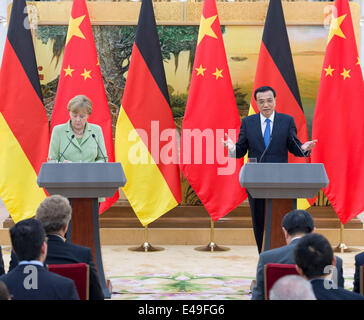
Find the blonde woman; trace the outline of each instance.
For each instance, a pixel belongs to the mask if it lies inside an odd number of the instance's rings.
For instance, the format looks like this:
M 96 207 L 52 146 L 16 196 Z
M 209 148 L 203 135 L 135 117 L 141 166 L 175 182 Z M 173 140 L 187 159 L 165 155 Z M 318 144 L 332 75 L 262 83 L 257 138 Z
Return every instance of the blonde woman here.
M 55 160 L 58 162 L 107 162 L 107 155 L 102 131 L 101 127 L 95 124 L 88 123 L 87 120 L 92 112 L 92 103 L 90 99 L 83 95 L 77 95 L 70 100 L 67 107 L 70 116 L 70 120 L 63 124 L 58 125 L 54 127 L 52 132 L 48 156 L 49 160 Z

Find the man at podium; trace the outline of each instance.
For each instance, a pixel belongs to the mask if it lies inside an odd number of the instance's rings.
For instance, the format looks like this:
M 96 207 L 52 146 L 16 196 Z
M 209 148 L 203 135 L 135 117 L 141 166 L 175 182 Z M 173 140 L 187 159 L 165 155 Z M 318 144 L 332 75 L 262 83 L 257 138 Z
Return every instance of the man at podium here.
M 92 103 L 90 99 L 83 95 L 77 95 L 70 100 L 67 107 L 70 116 L 70 120 L 63 124 L 58 125 L 54 127 L 52 132 L 48 156 L 49 160 L 59 162 L 107 162 L 107 155 L 102 131 L 101 127 L 95 124 L 88 123 L 87 120 L 92 112 Z
M 226 135 L 226 140 L 223 141 L 223 146 L 229 150 L 229 156 L 239 158 L 243 157 L 248 151 L 248 158 L 253 159 L 257 162 L 278 163 L 288 163 L 288 151 L 299 157 L 307 157 L 310 151 L 316 144 L 317 140 L 309 141 L 302 144 L 297 137 L 297 131 L 294 118 L 286 114 L 275 112 L 276 102 L 276 93 L 274 89 L 268 86 L 264 86 L 256 89 L 254 93 L 254 97 L 259 110 L 258 114 L 253 115 L 243 118 L 241 125 L 238 140 L 236 144 Z M 259 253 L 261 253 L 264 233 L 265 207 L 265 199 L 253 199 L 248 191 L 248 197 L 251 210 L 254 233 Z

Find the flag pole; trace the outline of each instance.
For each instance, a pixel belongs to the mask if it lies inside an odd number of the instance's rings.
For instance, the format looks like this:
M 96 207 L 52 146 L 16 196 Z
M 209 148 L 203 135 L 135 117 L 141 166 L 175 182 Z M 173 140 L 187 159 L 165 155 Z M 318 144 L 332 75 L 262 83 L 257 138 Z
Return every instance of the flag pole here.
M 230 250 L 230 248 L 219 246 L 215 243 L 214 236 L 214 222 L 211 218 L 210 221 L 210 241 L 208 245 L 206 246 L 198 247 L 194 249 L 198 251 L 209 252 L 222 251 L 226 251 Z
M 338 252 L 342 253 L 347 252 L 355 252 L 360 251 L 360 250 L 353 248 L 347 247 L 344 242 L 344 226 L 340 221 L 340 237 L 339 244 L 334 250 L 334 252 Z
M 145 227 L 144 225 L 144 240 L 143 244 L 137 247 L 133 247 L 128 249 L 128 250 L 138 252 L 149 252 L 162 251 L 165 249 L 161 247 L 156 247 L 151 245 L 148 240 L 148 233 L 149 229 L 147 224 Z

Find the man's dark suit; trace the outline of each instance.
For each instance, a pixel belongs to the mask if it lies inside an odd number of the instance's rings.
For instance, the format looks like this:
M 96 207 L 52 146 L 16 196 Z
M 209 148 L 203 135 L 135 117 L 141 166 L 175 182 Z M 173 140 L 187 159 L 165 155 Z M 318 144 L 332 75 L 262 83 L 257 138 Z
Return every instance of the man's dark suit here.
M 98 274 L 94 264 L 91 249 L 89 248 L 66 242 L 59 236 L 55 235 L 48 235 L 48 246 L 47 255 L 46 259 L 45 264 L 62 264 L 85 263 L 89 265 L 90 269 L 90 300 L 101 300 L 105 298 L 102 291 Z M 12 253 L 9 271 L 17 265 L 17 260 L 16 256 Z
M 5 272 L 4 264 L 3 260 L 2 251 L 1 245 L 0 247 L 0 276 L 4 274 Z
M 360 266 L 364 265 L 364 252 L 361 253 L 355 256 L 355 267 L 354 282 L 354 286 L 353 291 L 359 293 L 360 293 Z
M 73 280 L 63 277 L 51 272 L 47 271 L 46 268 L 36 265 L 25 264 L 27 265 L 18 265 L 15 269 L 0 277 L 0 280 L 6 284 L 9 292 L 14 300 L 78 300 L 79 298 Z M 24 281 L 26 277 L 35 276 L 34 271 L 24 270 L 25 268 L 30 266 L 33 268 L 35 267 L 37 271 L 36 276 L 36 280 L 37 288 L 35 289 L 25 287 L 24 283 L 28 283 L 33 285 L 33 281 Z
M 329 289 L 325 288 L 325 280 L 323 279 L 312 279 L 311 282 L 312 287 L 315 295 L 318 300 L 364 300 L 364 296 L 359 294 L 339 287 L 340 288 L 334 289 Z
M 257 269 L 256 280 L 256 284 L 253 289 L 252 296 L 252 300 L 264 300 L 265 297 L 264 292 L 264 266 L 269 263 L 295 264 L 294 255 L 294 249 L 300 238 L 296 238 L 291 241 L 288 245 L 278 248 L 266 251 L 260 254 Z M 336 256 L 337 262 L 336 264 L 337 272 L 338 287 L 344 287 L 344 282 L 342 265 L 342 259 Z
M 281 113 L 275 112 L 271 137 L 266 153 L 262 156 L 266 148 L 264 142 L 261 125 L 260 117 L 260 113 L 246 117 L 242 121 L 238 140 L 236 144 L 236 157 L 241 158 L 248 152 L 248 158 L 256 158 L 258 162 L 275 163 L 288 163 L 288 151 L 299 157 L 303 157 L 303 153 L 300 148 L 302 144 L 297 137 L 297 129 L 293 117 Z M 254 229 L 254 233 L 258 248 L 259 253 L 261 252 L 264 230 L 264 222 L 265 218 L 264 213 L 265 199 L 253 199 L 248 192 L 248 197 L 252 215 L 252 221 Z

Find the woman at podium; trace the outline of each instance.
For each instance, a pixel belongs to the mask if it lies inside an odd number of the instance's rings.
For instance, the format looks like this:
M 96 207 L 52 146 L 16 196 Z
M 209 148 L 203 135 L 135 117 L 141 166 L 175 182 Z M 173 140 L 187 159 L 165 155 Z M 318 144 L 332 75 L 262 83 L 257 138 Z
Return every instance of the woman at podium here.
M 101 127 L 95 124 L 88 123 L 87 120 L 92 112 L 92 103 L 90 99 L 83 95 L 77 95 L 70 100 L 67 107 L 70 117 L 69 121 L 63 124 L 58 125 L 53 128 L 50 144 L 48 157 L 50 161 L 63 162 L 107 162 L 107 155 L 102 131 Z

